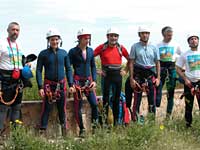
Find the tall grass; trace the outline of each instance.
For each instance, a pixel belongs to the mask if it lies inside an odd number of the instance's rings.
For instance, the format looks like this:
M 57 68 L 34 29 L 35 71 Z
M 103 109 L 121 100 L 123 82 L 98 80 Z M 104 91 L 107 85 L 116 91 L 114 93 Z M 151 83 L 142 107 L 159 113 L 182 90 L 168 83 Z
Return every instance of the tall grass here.
M 29 129 L 24 128 L 21 126 L 11 132 L 10 136 L 8 138 L 4 143 L 3 148 L 8 150 L 44 150 L 62 150 L 66 149 L 75 150 L 128 150 L 161 150 L 196 150 L 200 149 L 200 130 L 199 128 L 200 124 L 199 115 L 194 117 L 193 127 L 190 129 L 185 128 L 185 124 L 183 120 L 178 119 L 169 121 L 164 123 L 162 128 L 157 124 L 153 121 L 146 120 L 146 124 L 142 126 L 135 123 L 131 123 L 128 127 L 115 127 L 110 130 L 105 128 L 101 128 L 97 129 L 95 133 L 88 136 L 85 139 L 79 140 L 73 137 L 61 138 L 53 138 L 55 139 L 45 138 L 37 135 Z

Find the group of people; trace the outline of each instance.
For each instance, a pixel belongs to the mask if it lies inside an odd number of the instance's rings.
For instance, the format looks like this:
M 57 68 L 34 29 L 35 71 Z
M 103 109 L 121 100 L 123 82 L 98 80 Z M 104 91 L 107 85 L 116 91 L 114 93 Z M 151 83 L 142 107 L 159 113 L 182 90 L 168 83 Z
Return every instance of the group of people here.
M 138 31 L 139 41 L 132 46 L 129 54 L 126 48 L 118 42 L 119 36 L 119 31 L 115 28 L 108 29 L 106 35 L 107 41 L 93 50 L 90 46 L 91 38 L 91 33 L 85 29 L 80 29 L 77 34 L 78 44 L 67 52 L 67 51 L 61 48 L 62 44 L 62 39 L 58 30 L 54 28 L 50 28 L 46 34 L 47 44 L 47 48 L 41 51 L 38 56 L 36 70 L 36 78 L 40 96 L 43 100 L 40 125 L 40 131 L 45 132 L 47 128 L 49 115 L 53 105 L 52 104 L 55 100 L 57 106 L 59 119 L 62 129 L 62 133 L 66 134 L 67 130 L 66 113 L 66 102 L 67 82 L 69 87 L 68 92 L 74 95 L 74 107 L 75 117 L 80 129 L 79 135 L 83 135 L 85 131 L 81 112 L 83 100 L 83 92 L 86 97 L 91 107 L 91 118 L 94 129 L 99 122 L 99 114 L 95 89 L 97 85 L 97 75 L 95 61 L 95 57 L 99 55 L 101 62 L 101 73 L 103 101 L 103 105 L 106 116 L 105 120 L 107 120 L 110 101 L 110 92 L 112 92 L 112 107 L 113 111 L 114 125 L 118 125 L 119 120 L 119 107 L 120 95 L 122 87 L 122 76 L 129 71 L 129 76 L 126 81 L 125 85 L 126 107 L 131 111 L 131 120 L 136 121 L 140 112 L 140 106 L 143 92 L 147 93 L 149 113 L 156 114 L 156 107 L 160 107 L 162 96 L 162 89 L 165 83 L 168 91 L 167 98 L 168 102 L 167 107 L 167 118 L 170 118 L 173 109 L 174 93 L 177 77 L 176 71 L 184 81 L 185 111 L 186 126 L 190 128 L 192 121 L 192 112 L 194 97 L 196 95 L 199 102 L 200 99 L 199 93 L 200 77 L 200 63 L 198 63 L 200 57 L 200 53 L 198 49 L 199 37 L 197 34 L 190 34 L 187 39 L 190 49 L 183 53 L 178 45 L 172 40 L 173 34 L 173 30 L 169 25 L 162 29 L 163 40 L 158 45 L 153 45 L 149 43 L 150 29 L 143 27 L 139 27 Z M 16 120 L 20 120 L 21 116 L 21 105 L 23 89 L 26 81 L 32 76 L 27 77 L 24 71 L 25 66 L 31 67 L 29 62 L 22 63 L 24 58 L 21 47 L 17 41 L 20 30 L 20 25 L 16 22 L 11 22 L 8 26 L 8 38 L 4 41 L 0 41 L 0 131 L 3 132 L 4 126 L 4 122 L 6 118 L 8 110 L 10 110 L 10 120 L 15 124 Z M 127 61 L 126 72 L 122 66 L 122 57 L 125 57 Z M 110 90 L 113 89 L 109 87 L 114 87 L 114 92 Z

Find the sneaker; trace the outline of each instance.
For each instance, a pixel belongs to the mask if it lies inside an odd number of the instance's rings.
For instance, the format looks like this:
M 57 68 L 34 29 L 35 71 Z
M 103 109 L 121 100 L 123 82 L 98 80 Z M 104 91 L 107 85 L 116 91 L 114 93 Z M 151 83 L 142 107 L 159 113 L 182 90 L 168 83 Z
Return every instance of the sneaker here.
M 137 119 L 137 123 L 140 125 L 144 125 L 144 116 L 137 113 L 136 112 Z

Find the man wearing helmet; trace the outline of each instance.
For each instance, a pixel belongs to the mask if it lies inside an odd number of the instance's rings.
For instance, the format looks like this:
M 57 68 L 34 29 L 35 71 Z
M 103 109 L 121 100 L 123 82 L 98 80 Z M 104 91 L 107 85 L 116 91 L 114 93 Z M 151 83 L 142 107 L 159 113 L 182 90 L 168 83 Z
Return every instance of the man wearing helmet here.
M 161 74 L 161 82 L 159 86 L 157 91 L 156 106 L 159 107 L 160 107 L 160 105 L 162 97 L 162 88 L 164 85 L 166 80 L 166 85 L 168 93 L 167 96 L 168 103 L 167 106 L 167 118 L 170 118 L 172 112 L 173 106 L 174 96 L 174 92 L 176 84 L 176 76 L 175 63 L 176 59 L 180 56 L 181 52 L 180 48 L 177 43 L 175 43 L 172 39 L 173 33 L 173 29 L 169 26 L 165 26 L 167 27 L 162 28 L 163 41 L 162 41 L 157 45 L 159 52 L 160 56 Z
M 8 36 L 6 40 L 1 42 L 0 47 L 0 136 L 2 132 L 4 127 L 4 122 L 6 118 L 8 109 L 10 109 L 11 114 L 10 116 L 10 120 L 15 126 L 16 124 L 16 120 L 20 120 L 21 118 L 20 113 L 21 115 L 21 109 L 22 93 L 24 85 L 22 80 L 23 76 L 21 72 L 22 68 L 23 70 L 22 57 L 22 55 L 23 57 L 21 45 L 17 41 L 20 31 L 20 27 L 18 23 L 16 22 L 11 22 L 8 26 L 7 30 L 8 34 Z
M 158 86 L 160 83 L 160 69 L 159 56 L 158 51 L 156 47 L 148 43 L 150 34 L 150 30 L 147 28 L 143 27 L 139 27 L 138 34 L 140 41 L 136 43 L 131 47 L 129 68 L 130 78 L 130 90 L 128 93 L 130 93 L 134 92 L 134 100 L 132 112 L 132 120 L 135 121 L 138 119 L 137 117 L 139 113 L 141 100 L 142 96 L 142 92 L 146 92 L 147 94 L 149 108 L 149 112 L 151 113 L 155 113 L 156 109 L 155 108 L 155 86 Z M 127 97 L 126 95 L 127 101 L 127 107 L 131 107 L 132 98 L 132 94 L 128 94 L 131 96 Z M 126 93 L 127 94 L 127 90 Z
M 119 44 L 118 41 L 119 37 L 119 33 L 117 29 L 117 28 L 112 27 L 114 28 L 109 28 L 107 31 L 107 42 L 98 46 L 94 51 L 94 56 L 96 56 L 100 55 L 101 62 L 103 75 L 103 88 L 102 86 L 103 94 L 103 106 L 105 107 L 106 111 L 106 115 L 108 116 L 109 101 L 109 97 L 111 88 L 109 87 L 114 86 L 115 90 L 116 91 L 112 93 L 113 95 L 113 111 L 114 121 L 114 125 L 117 125 L 119 121 L 118 119 L 119 113 L 119 102 L 122 84 L 122 77 L 120 73 L 122 68 L 121 69 L 122 61 L 122 56 L 123 56 L 128 60 L 129 55 L 125 47 L 124 46 Z
M 184 81 L 184 85 L 185 105 L 185 113 L 186 127 L 191 127 L 192 121 L 192 111 L 193 107 L 194 97 L 196 94 L 197 101 L 200 101 L 200 57 L 200 52 L 198 48 L 199 42 L 199 38 L 198 34 L 189 34 L 187 39 L 190 49 L 181 55 L 178 59 L 176 63 L 176 70 L 180 77 L 182 77 Z M 185 69 L 185 72 L 183 72 L 183 69 Z
M 94 88 L 95 90 L 96 84 L 96 67 L 92 48 L 88 47 L 88 43 L 90 46 L 91 37 L 91 33 L 85 29 L 80 29 L 78 32 L 77 36 L 78 40 L 78 45 L 75 47 L 69 50 L 69 54 L 70 62 L 73 67 L 74 71 L 74 83 L 76 90 L 74 94 L 74 98 L 75 116 L 80 129 L 79 136 L 84 136 L 85 130 L 83 123 L 81 108 L 82 110 L 83 97 L 82 93 L 84 93 L 88 100 L 90 104 L 92 111 L 92 116 L 91 118 L 94 125 L 93 127 L 95 127 L 95 125 L 98 121 L 98 116 L 97 103 Z
M 49 114 L 52 109 L 53 105 L 52 106 L 53 100 L 56 100 L 59 118 L 62 129 L 62 134 L 65 135 L 66 133 L 67 126 L 66 119 L 66 86 L 65 73 L 66 75 L 69 87 L 69 92 L 73 92 L 74 90 L 73 85 L 72 70 L 70 66 L 69 58 L 67 52 L 63 49 L 59 48 L 59 43 L 61 46 L 62 40 L 61 42 L 61 37 L 59 31 L 56 29 L 53 28 L 49 29 L 46 36 L 47 42 L 47 49 L 41 51 L 39 54 L 37 62 L 36 73 L 36 77 L 39 91 L 39 95 L 43 98 L 42 111 L 41 115 L 40 130 L 42 133 L 45 132 L 47 127 L 48 123 Z M 44 75 L 44 83 L 42 83 L 42 76 L 43 66 L 45 70 Z

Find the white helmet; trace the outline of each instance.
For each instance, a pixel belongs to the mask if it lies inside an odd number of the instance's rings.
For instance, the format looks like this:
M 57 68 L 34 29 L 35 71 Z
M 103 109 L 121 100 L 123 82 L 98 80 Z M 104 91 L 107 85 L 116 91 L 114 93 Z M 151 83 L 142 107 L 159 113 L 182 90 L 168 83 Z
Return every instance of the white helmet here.
M 91 32 L 89 30 L 85 29 L 81 28 L 83 29 L 78 30 L 77 35 L 78 40 L 80 36 L 86 35 L 90 35 L 91 37 Z
M 117 28 L 113 27 L 111 29 L 110 27 L 107 31 L 107 35 L 110 34 L 115 34 L 119 35 L 119 32 Z
M 46 36 L 47 40 L 49 37 L 55 36 L 59 36 L 57 37 L 61 38 L 60 33 L 56 28 L 49 28 L 47 33 Z
M 147 27 L 143 26 L 139 26 L 138 31 L 138 33 L 145 32 L 149 32 L 150 34 L 150 29 Z
M 191 33 L 187 35 L 187 39 L 188 43 L 190 39 L 192 37 L 197 37 L 199 40 L 199 38 L 198 34 L 194 33 Z

